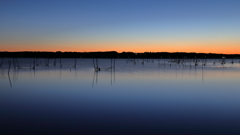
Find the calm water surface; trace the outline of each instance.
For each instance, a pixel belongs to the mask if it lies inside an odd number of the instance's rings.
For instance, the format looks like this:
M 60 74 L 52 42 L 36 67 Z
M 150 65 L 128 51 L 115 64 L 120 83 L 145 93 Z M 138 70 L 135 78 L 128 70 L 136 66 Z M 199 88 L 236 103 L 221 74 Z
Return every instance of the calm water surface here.
M 102 70 L 98 72 L 94 71 L 92 59 L 77 59 L 76 68 L 74 67 L 75 63 L 75 59 L 61 59 L 62 65 L 62 69 L 60 66 L 60 59 L 56 59 L 56 64 L 54 67 L 54 59 L 21 59 L 17 59 L 20 69 L 14 69 L 13 59 L 3 59 L 3 64 L 0 68 L 0 129 L 2 134 L 51 134 L 55 133 L 72 134 L 240 134 L 240 67 L 239 60 L 235 59 L 233 65 L 231 59 L 226 60 L 226 64 L 222 65 L 222 60 L 218 59 L 212 60 L 201 60 L 195 68 L 194 62 L 179 64 L 168 62 L 171 60 L 136 59 L 135 61 L 130 59 L 115 59 L 115 68 L 109 68 L 114 65 L 114 60 L 108 59 L 98 59 L 98 63 Z M 8 60 L 11 60 L 11 68 L 8 75 Z M 28 67 L 33 67 L 33 60 L 37 66 L 35 70 Z M 202 61 L 207 64 L 203 66 Z

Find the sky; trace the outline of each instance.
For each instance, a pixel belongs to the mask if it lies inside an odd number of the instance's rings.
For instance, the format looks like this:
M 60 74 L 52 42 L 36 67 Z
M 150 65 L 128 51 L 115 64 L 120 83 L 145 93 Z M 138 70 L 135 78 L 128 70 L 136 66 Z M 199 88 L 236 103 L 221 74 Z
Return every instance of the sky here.
M 0 51 L 56 51 L 87 52 L 91 51 L 144 52 L 183 52 L 214 53 L 240 54 L 240 0 L 0 0 Z

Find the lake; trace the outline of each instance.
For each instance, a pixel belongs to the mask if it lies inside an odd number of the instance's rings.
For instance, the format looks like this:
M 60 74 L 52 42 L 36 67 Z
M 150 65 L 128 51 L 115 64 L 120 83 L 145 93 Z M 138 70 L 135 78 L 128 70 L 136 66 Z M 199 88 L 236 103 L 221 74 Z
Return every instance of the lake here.
M 170 59 L 98 59 L 96 64 L 102 69 L 96 72 L 94 69 L 93 59 L 39 59 L 21 58 L 15 59 L 3 58 L 0 70 L 0 128 L 1 134 L 240 134 L 240 63 L 240 59 L 224 59 L 224 64 L 222 59 L 215 59 L 181 60 L 180 62 Z M 8 74 L 9 63 L 11 59 L 11 66 Z

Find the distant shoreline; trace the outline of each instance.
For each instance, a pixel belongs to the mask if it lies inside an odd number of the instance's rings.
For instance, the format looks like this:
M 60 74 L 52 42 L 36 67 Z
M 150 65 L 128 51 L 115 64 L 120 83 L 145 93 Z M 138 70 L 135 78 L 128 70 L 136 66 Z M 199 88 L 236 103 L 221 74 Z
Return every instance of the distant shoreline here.
M 205 58 L 209 59 L 220 58 L 229 58 L 231 59 L 240 58 L 240 54 L 225 54 L 205 53 L 197 53 L 177 52 L 172 53 L 168 52 L 147 52 L 141 53 L 127 52 L 123 52 L 119 53 L 115 51 L 97 52 L 59 52 L 61 51 L 55 52 L 37 52 L 23 51 L 21 52 L 0 52 L 0 57 L 3 58 L 154 58 L 152 59 L 161 58 L 167 58 L 174 59 L 179 58 L 194 59 L 196 58 L 201 59 Z

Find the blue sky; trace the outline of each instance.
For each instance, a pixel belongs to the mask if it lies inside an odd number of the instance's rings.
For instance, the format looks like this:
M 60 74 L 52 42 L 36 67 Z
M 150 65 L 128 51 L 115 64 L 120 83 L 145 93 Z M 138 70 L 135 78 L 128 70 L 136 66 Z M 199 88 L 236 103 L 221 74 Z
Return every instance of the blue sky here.
M 5 49 L 0 51 L 22 50 L 43 51 L 55 51 L 57 47 L 62 51 L 80 51 L 84 50 L 89 51 L 103 51 L 107 50 L 126 51 L 141 51 L 178 51 L 170 48 L 179 48 L 179 52 L 184 50 L 180 48 L 193 48 L 186 51 L 207 52 L 207 46 L 220 47 L 224 51 L 227 45 L 240 52 L 240 1 L 236 0 L 143 0 L 87 0 L 83 1 L 79 0 L 71 1 L 51 0 L 53 1 L 41 0 L 1 0 L 0 5 L 0 47 Z

